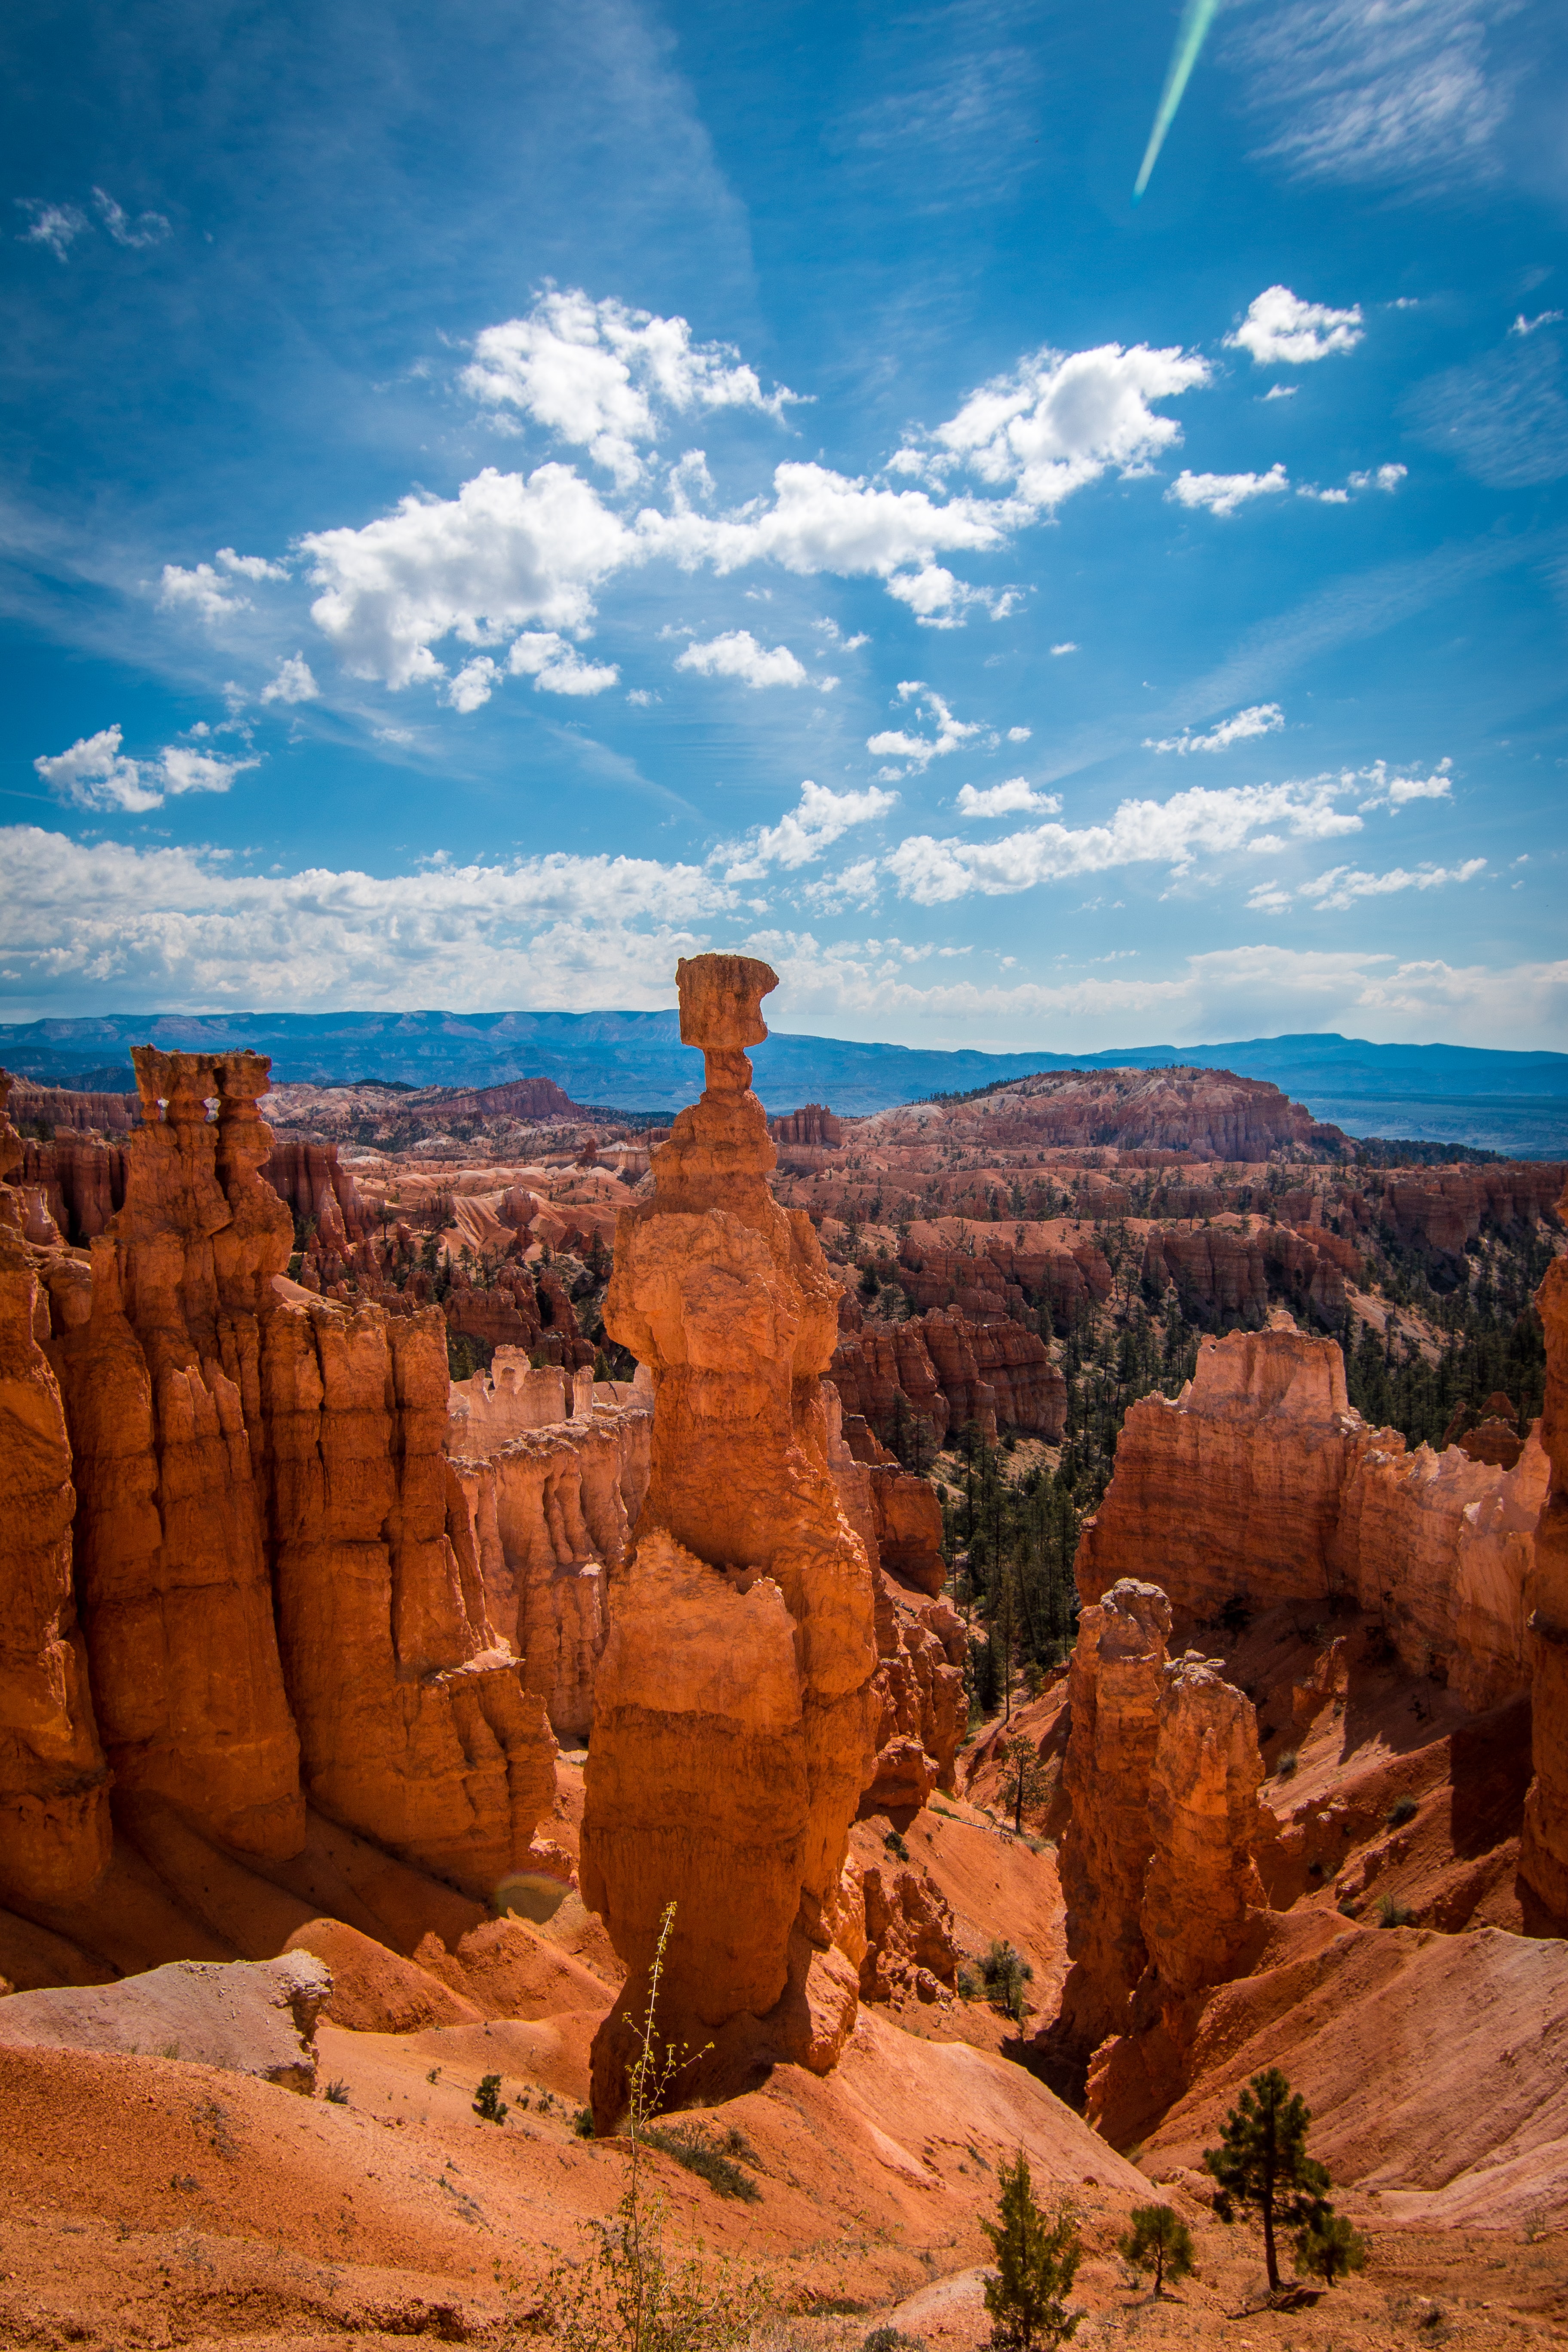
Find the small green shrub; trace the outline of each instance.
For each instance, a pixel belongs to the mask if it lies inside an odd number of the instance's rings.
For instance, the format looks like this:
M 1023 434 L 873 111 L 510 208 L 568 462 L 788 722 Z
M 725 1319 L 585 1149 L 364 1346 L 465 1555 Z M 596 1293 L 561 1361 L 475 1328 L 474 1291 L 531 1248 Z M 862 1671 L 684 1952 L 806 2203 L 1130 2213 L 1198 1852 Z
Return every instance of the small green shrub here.
M 1298 1751 L 1291 1749 L 1283 1752 L 1277 1760 L 1273 1776 L 1281 1780 L 1291 1779 L 1298 1769 L 1300 1759 Z
M 578 2110 L 574 2119 L 574 2127 L 576 2136 L 584 2138 L 593 2138 L 595 2135 L 595 2125 L 591 2108 L 584 2106 Z
M 1033 1978 L 1032 1967 L 1008 1940 L 997 1938 L 992 1942 L 980 1966 L 992 2004 L 1017 2021 L 1025 2015 L 1024 1988 Z
M 1120 2253 L 1135 2268 L 1153 2271 L 1153 2296 L 1162 2296 L 1166 2276 L 1175 2280 L 1191 2274 L 1194 2267 L 1194 2244 L 1190 2230 L 1168 2204 L 1134 2207 L 1130 2214 L 1131 2230 L 1117 2242 Z
M 325 2085 L 324 2097 L 329 2103 L 346 2105 L 350 2103 L 350 2087 L 347 2082 L 340 2078 L 333 2078 Z
M 885 1849 L 901 1862 L 907 1862 L 909 1858 L 909 1849 L 901 1833 L 895 1829 L 888 1832 L 884 1840 Z
M 752 2179 L 728 2156 L 711 2143 L 699 2126 L 647 2127 L 643 2135 L 647 2143 L 670 2156 L 679 2163 L 705 2180 L 717 2193 L 746 2201 L 760 2201 L 762 2192 Z
M 1295 2239 L 1295 2266 L 1300 2273 L 1320 2277 L 1331 2287 L 1350 2272 L 1365 2269 L 1368 2254 L 1367 2242 L 1346 2217 L 1328 2210 L 1310 2220 Z
M 1386 1826 L 1392 1829 L 1402 1826 L 1415 1818 L 1418 1809 L 1415 1798 L 1406 1795 L 1397 1799 L 1390 1808 L 1386 1816 Z
M 871 2331 L 864 2340 L 861 2352 L 924 2352 L 924 2338 L 907 2336 L 890 2326 L 885 2326 Z
M 993 2323 L 991 2352 L 1034 2352 L 1065 2344 L 1076 2331 L 1082 2315 L 1068 2313 L 1066 2304 L 1082 2252 L 1074 2210 L 1064 2200 L 1049 2218 L 1035 2198 L 1027 2159 L 1020 2149 L 1013 2164 L 1003 2166 L 998 2177 L 1000 2190 L 996 2221 L 981 2223 L 997 2268 L 985 2277 L 983 2298 Z
M 973 1965 L 966 1961 L 960 1963 L 957 1970 L 956 1986 L 960 1998 L 967 2001 L 973 2001 L 983 1997 L 985 1988 L 984 1978 Z
M 1351 1921 L 1359 1917 L 1362 1906 L 1359 1901 L 1347 1894 L 1340 1901 L 1337 1907 L 1341 1915 Z
M 498 2074 L 487 2074 L 481 2079 L 472 2104 L 472 2111 L 480 2118 L 499 2125 L 503 2123 L 509 2109 L 508 2104 L 500 2098 L 501 2076 Z
M 427 2071 L 426 2079 L 428 2084 L 434 2085 L 438 2082 L 441 2073 L 441 2067 L 437 2064 Z
M 1384 1895 L 1380 1902 L 1378 1908 L 1378 1924 L 1381 1928 L 1396 1928 L 1411 1925 L 1414 1915 L 1411 1909 L 1399 1902 L 1391 1895 Z

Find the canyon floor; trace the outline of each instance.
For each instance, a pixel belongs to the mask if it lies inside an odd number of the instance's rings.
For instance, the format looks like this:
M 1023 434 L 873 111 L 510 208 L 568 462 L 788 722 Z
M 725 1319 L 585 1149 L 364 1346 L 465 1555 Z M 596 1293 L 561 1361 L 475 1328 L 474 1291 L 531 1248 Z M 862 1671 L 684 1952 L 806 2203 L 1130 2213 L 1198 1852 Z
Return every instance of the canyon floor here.
M 547 2273 L 583 2256 L 624 2188 L 626 2145 L 579 2137 L 592 2033 L 615 1994 L 616 1971 L 596 1924 L 571 1895 L 544 1928 L 513 1924 L 504 2003 L 514 2013 L 400 2032 L 320 2021 L 318 2096 L 172 2057 L 37 2049 L 0 2057 L 0 2345 L 90 2347 L 387 2344 L 416 2335 L 500 2347 L 542 2332 Z M 1063 1908 L 1048 1841 L 1015 1837 L 985 1800 L 1001 1726 L 989 1726 L 960 1762 L 978 1801 L 940 1796 L 904 1826 L 909 1856 L 952 1904 L 958 1948 L 977 1960 L 994 1937 L 1013 1942 L 1035 1971 L 1022 2027 L 979 1998 L 863 2006 L 846 2057 L 827 2078 L 781 2066 L 760 2089 L 684 2120 L 732 2159 L 753 2196 L 727 2195 L 657 2149 L 647 2159 L 674 2249 L 757 2269 L 779 2300 L 770 2347 L 858 2347 L 879 2326 L 960 2352 L 985 2341 L 981 2221 L 994 2210 L 996 2167 L 1024 2147 L 1049 2197 L 1065 2192 L 1079 2213 L 1087 2252 L 1075 2288 L 1079 2343 L 1297 2347 L 1494 2347 L 1568 2341 L 1568 2233 L 1558 2147 L 1541 2147 L 1479 2228 L 1422 2216 L 1423 2197 L 1353 2189 L 1338 2200 L 1370 2242 L 1365 2273 L 1268 2310 L 1256 2233 L 1215 2221 L 1194 2168 L 1225 2105 L 1216 2093 L 1171 2116 L 1134 2164 L 1120 2157 L 1028 2071 L 1028 2042 L 1066 1971 Z M 1329 2050 L 1293 2066 L 1339 2145 L 1353 2128 L 1369 2033 L 1414 2037 L 1385 2160 L 1494 2095 L 1517 2011 L 1478 2030 L 1449 1969 L 1391 2007 L 1386 1980 L 1395 1947 L 1408 1969 L 1429 1946 L 1458 1963 L 1472 1938 L 1347 1927 L 1346 1937 L 1382 1969 L 1336 2003 Z M 1194 2231 L 1198 2273 L 1155 2301 L 1115 2252 L 1131 2204 L 1171 2201 Z M 416 1965 L 364 1937 L 344 1966 L 345 1937 L 331 1957 L 357 2015 L 394 2011 Z M 1449 1790 L 1429 1743 L 1400 1754 L 1384 1724 L 1318 1783 L 1401 1769 L 1435 1801 Z M 582 1812 L 581 1757 L 561 1760 L 552 1834 L 570 1852 Z M 500 2127 L 472 2112 L 481 2077 L 498 2073 L 510 2112 Z M 894 1824 L 883 1817 L 857 1825 L 851 1845 L 874 1860 Z M 1058 1691 L 1020 1712 L 1047 1748 Z M 1412 1895 L 1420 1865 L 1407 1858 L 1399 1884 Z

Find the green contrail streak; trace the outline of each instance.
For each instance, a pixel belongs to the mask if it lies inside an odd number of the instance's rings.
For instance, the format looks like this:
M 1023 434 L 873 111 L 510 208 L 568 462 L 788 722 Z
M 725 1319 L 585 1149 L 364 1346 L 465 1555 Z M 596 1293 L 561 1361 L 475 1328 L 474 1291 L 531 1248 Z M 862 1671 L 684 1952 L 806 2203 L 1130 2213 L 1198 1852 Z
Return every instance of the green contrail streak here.
M 1175 42 L 1151 134 L 1135 184 L 1132 202 L 1137 203 L 1144 192 L 1167 132 L 1174 118 L 1202 47 L 1219 5 L 1219 0 L 1185 0 Z

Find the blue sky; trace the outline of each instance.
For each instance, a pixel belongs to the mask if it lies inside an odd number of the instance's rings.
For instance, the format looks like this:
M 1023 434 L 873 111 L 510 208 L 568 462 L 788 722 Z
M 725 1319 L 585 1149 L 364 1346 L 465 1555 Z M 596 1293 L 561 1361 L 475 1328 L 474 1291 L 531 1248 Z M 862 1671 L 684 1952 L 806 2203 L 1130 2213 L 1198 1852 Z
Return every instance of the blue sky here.
M 1073 1050 L 1329 1028 L 1372 1037 L 1562 1047 L 1568 1040 L 1563 891 L 1568 753 L 1568 28 L 1557 8 L 1515 0 L 1253 0 L 1219 11 L 1141 205 L 1130 201 L 1178 26 L 1165 1 L 904 7 L 535 5 L 92 5 L 44 0 L 5 34 L 0 554 L 0 1018 L 179 1007 L 666 1005 L 678 953 L 745 944 L 780 969 L 779 1026 L 910 1043 Z

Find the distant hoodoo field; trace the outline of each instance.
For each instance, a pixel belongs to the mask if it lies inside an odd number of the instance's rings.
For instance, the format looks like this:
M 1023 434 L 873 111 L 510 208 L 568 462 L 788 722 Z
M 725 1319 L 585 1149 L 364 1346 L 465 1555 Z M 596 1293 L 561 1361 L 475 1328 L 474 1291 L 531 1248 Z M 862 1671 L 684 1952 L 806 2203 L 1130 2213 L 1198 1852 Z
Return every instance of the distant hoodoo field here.
M 0 2344 L 518 2342 L 575 2329 L 623 2197 L 727 2324 L 689 2340 L 794 2352 L 982 2346 L 1002 2171 L 1019 2158 L 1078 2252 L 1068 2297 L 1082 2344 L 1526 2347 L 1568 2327 L 1568 1165 L 1359 1142 L 1260 1076 L 1199 1066 L 1037 1070 L 888 1108 L 828 1097 L 765 1109 L 752 1083 L 775 973 L 752 958 L 699 955 L 678 968 L 680 1100 L 628 1118 L 539 1073 L 460 1087 L 370 1076 L 273 1087 L 267 1055 L 215 1041 L 130 1038 L 136 1091 L 0 1079 Z M 1336 2218 L 1280 2240 L 1281 2285 L 1206 2162 L 1250 2082 L 1278 2067 L 1304 2099 Z M 1161 2294 L 1138 2266 L 1152 2231 L 1173 2253 Z

